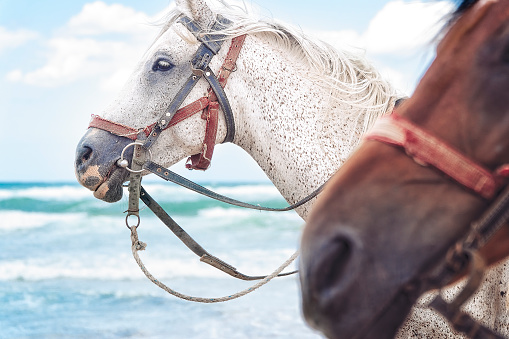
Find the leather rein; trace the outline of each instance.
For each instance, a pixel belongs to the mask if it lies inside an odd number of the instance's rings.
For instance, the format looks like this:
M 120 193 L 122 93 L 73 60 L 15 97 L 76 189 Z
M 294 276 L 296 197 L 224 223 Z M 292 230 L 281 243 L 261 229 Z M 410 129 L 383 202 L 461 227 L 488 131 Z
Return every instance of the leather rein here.
M 203 195 L 233 205 L 252 209 L 268 211 L 289 211 L 303 205 L 318 195 L 325 183 L 299 202 L 284 208 L 272 208 L 246 203 L 218 194 L 183 177 L 156 163 L 152 162 L 150 148 L 165 129 L 175 125 L 199 112 L 203 112 L 201 117 L 206 120 L 206 130 L 201 153 L 190 157 L 185 165 L 189 169 L 206 170 L 210 165 L 217 133 L 219 108 L 223 111 L 228 129 L 224 142 L 232 142 L 235 135 L 235 127 L 233 113 L 224 90 L 229 75 L 236 70 L 236 62 L 246 37 L 245 35 L 233 38 L 229 50 L 217 77 L 209 66 L 212 57 L 218 53 L 223 42 L 228 37 L 217 32 L 231 25 L 230 20 L 218 15 L 210 33 L 206 33 L 198 24 L 185 16 L 181 16 L 177 21 L 185 26 L 201 43 L 191 63 L 187 80 L 170 104 L 167 110 L 157 122 L 144 128 L 136 129 L 93 115 L 89 127 L 99 128 L 113 134 L 131 139 L 134 141 L 125 147 L 117 164 L 130 172 L 128 188 L 129 196 L 126 224 L 134 235 L 140 223 L 139 208 L 140 198 L 145 204 L 192 252 L 199 256 L 200 260 L 236 278 L 243 280 L 257 280 L 264 279 L 268 281 L 267 276 L 251 276 L 241 273 L 233 266 L 210 254 L 174 221 L 141 185 L 141 172 L 148 171 L 167 181 L 172 182 Z M 210 86 L 207 96 L 201 98 L 184 107 L 178 109 L 200 78 L 205 78 Z M 138 256 L 134 252 L 144 248 L 137 239 L 137 234 L 133 242 L 133 255 Z M 134 149 L 130 167 L 124 153 L 131 147 Z M 296 271 L 274 275 L 275 276 L 284 276 L 297 273 Z M 147 277 L 157 284 L 157 280 L 152 280 L 139 262 Z M 206 302 L 192 297 L 187 300 Z
M 496 198 L 480 218 L 471 224 L 470 230 L 464 239 L 457 242 L 447 253 L 445 262 L 434 272 L 431 281 L 435 286 L 443 286 L 449 283 L 465 269 L 469 267 L 469 276 L 466 285 L 453 301 L 447 303 L 439 293 L 429 305 L 440 313 L 453 325 L 455 329 L 466 334 L 472 338 L 504 338 L 478 322 L 464 312 L 460 308 L 480 286 L 486 266 L 478 251 L 509 219 L 509 186 L 506 185 L 509 174 L 509 165 L 505 164 L 494 171 L 490 170 L 470 159 L 444 142 L 403 117 L 394 113 L 379 119 L 364 138 L 368 140 L 374 140 L 404 149 L 407 155 L 417 163 L 423 166 L 432 166 L 448 176 L 463 186 L 487 200 L 492 200 Z M 402 287 L 399 293 L 404 294 L 418 290 L 415 285 L 410 284 Z

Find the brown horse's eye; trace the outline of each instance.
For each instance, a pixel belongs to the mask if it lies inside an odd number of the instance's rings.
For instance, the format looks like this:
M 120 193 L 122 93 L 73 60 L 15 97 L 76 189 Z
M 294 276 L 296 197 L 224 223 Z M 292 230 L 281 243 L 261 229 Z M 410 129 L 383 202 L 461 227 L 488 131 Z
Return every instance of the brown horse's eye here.
M 172 63 L 165 59 L 158 59 L 154 64 L 152 68 L 153 71 L 166 71 L 170 70 L 174 66 Z

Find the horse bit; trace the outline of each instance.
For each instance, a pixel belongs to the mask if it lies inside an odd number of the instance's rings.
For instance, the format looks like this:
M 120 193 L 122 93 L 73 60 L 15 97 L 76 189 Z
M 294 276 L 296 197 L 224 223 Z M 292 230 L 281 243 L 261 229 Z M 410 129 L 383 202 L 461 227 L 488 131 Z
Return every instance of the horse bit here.
M 144 273 L 152 282 L 169 293 L 185 300 L 209 303 L 231 300 L 251 292 L 278 276 L 286 276 L 297 272 L 280 273 L 297 257 L 298 251 L 274 272 L 267 276 L 251 276 L 241 273 L 234 267 L 207 252 L 166 213 L 163 209 L 147 192 L 141 185 L 142 173 L 145 169 L 167 181 L 174 183 L 208 197 L 236 206 L 265 211 L 287 211 L 292 210 L 308 202 L 322 190 L 324 184 L 300 201 L 285 208 L 271 208 L 246 203 L 220 195 L 184 178 L 164 167 L 152 162 L 150 148 L 164 130 L 197 113 L 202 112 L 202 118 L 206 120 L 205 136 L 201 153 L 190 157 L 186 165 L 187 169 L 199 169 L 204 170 L 209 167 L 216 139 L 218 124 L 218 111 L 220 107 L 224 114 L 227 128 L 226 136 L 223 142 L 232 142 L 235 135 L 233 112 L 223 89 L 230 74 L 236 70 L 236 61 L 245 39 L 245 35 L 233 38 L 228 53 L 217 78 L 209 66 L 212 57 L 218 53 L 226 36 L 217 32 L 230 26 L 232 22 L 218 14 L 216 21 L 211 28 L 210 33 L 206 33 L 197 23 L 185 16 L 181 16 L 177 21 L 185 26 L 201 43 L 191 62 L 187 80 L 173 99 L 166 111 L 156 123 L 139 130 L 93 115 L 89 127 L 99 128 L 119 136 L 126 137 L 134 141 L 124 148 L 117 163 L 118 166 L 124 168 L 130 172 L 128 188 L 129 193 L 126 225 L 131 230 L 132 248 L 133 256 Z M 203 298 L 186 296 L 167 287 L 149 273 L 139 258 L 137 251 L 144 250 L 147 245 L 138 240 L 137 229 L 140 223 L 139 208 L 139 199 L 193 252 L 200 257 L 200 261 L 204 262 L 236 278 L 243 280 L 260 280 L 260 282 L 245 290 L 229 296 L 218 298 Z M 196 84 L 203 76 L 210 85 L 207 95 L 180 109 L 179 108 Z M 125 153 L 130 147 L 134 148 L 130 168 Z

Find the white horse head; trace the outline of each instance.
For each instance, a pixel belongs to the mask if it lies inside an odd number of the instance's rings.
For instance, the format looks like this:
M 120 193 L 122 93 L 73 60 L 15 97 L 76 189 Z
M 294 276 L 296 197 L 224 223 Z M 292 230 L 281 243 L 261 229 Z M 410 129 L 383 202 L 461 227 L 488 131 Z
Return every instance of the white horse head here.
M 179 0 L 176 8 L 168 14 L 167 23 L 139 63 L 124 88 L 113 103 L 100 114 L 104 119 L 138 130 L 159 121 L 186 80 L 191 60 L 201 42 L 178 20 L 183 14 L 192 19 L 206 32 L 211 28 L 219 14 L 229 19 L 233 23 L 220 31 L 225 40 L 220 51 L 211 61 L 210 68 L 217 74 L 226 56 L 232 37 L 248 34 L 236 63 L 236 70 L 229 78 L 225 91 L 233 112 L 236 132 L 233 143 L 241 147 L 253 157 L 289 202 L 294 202 L 322 183 L 337 170 L 357 143 L 358 139 L 375 118 L 392 110 L 396 93 L 362 57 L 336 50 L 325 43 L 306 37 L 302 32 L 278 23 L 256 19 L 236 7 L 228 5 L 222 1 L 207 4 L 202 0 Z M 76 173 L 79 182 L 94 192 L 97 198 L 110 202 L 118 201 L 122 195 L 122 184 L 128 177 L 128 172 L 116 165 L 122 151 L 132 140 L 95 128 L 90 128 L 77 146 Z M 202 152 L 206 123 L 200 113 L 195 115 L 163 131 L 151 148 L 153 161 L 168 167 L 184 158 Z M 184 101 L 185 105 L 207 95 L 209 84 L 204 80 L 200 80 Z M 224 115 L 220 113 L 216 143 L 224 142 L 227 131 Z M 304 217 L 308 209 L 302 208 L 299 212 Z

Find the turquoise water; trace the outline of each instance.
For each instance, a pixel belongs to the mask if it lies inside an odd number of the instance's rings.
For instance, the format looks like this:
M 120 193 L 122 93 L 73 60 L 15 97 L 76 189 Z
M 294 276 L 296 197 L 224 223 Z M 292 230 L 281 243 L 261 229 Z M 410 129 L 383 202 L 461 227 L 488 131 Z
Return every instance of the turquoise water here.
M 216 304 L 200 304 L 183 301 L 167 294 L 149 281 L 139 269 L 131 255 L 129 231 L 125 226 L 123 212 L 128 204 L 126 198 L 116 204 L 108 204 L 94 198 L 89 191 L 74 183 L 39 184 L 0 183 L 0 237 L 2 241 L 0 255 L 0 338 L 319 338 L 302 321 L 297 278 L 293 277 L 277 279 L 253 293 L 237 300 Z M 269 274 L 295 251 L 303 221 L 293 212 L 282 213 L 251 211 L 222 204 L 169 184 L 146 183 L 144 187 L 206 250 L 235 266 L 245 274 Z M 179 292 L 204 297 L 218 297 L 234 293 L 254 283 L 238 281 L 199 262 L 198 258 L 176 239 L 170 231 L 146 209 L 141 212 L 140 239 L 148 244 L 147 250 L 140 254 L 147 267 L 157 278 Z M 283 207 L 285 203 L 275 188 L 266 184 L 211 184 L 206 187 L 235 198 L 268 206 Z

